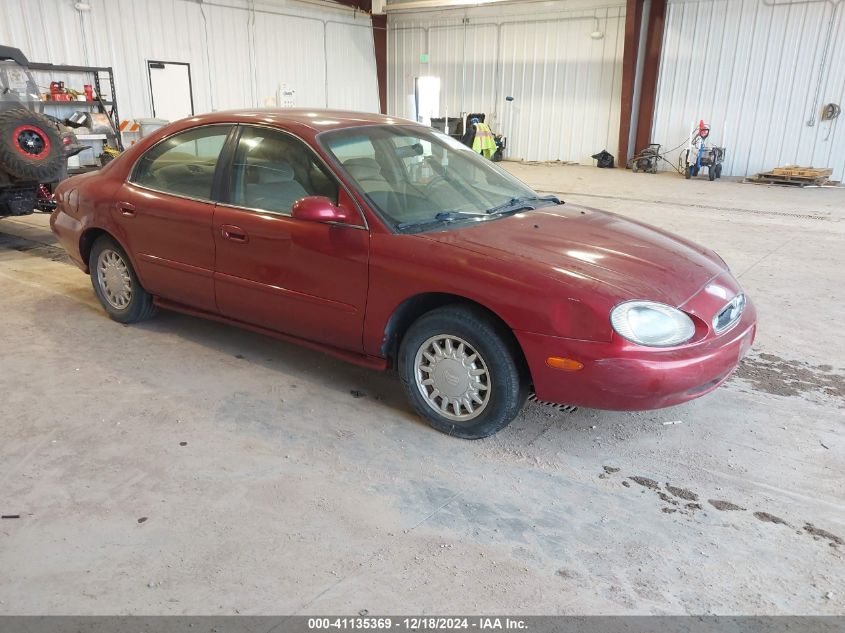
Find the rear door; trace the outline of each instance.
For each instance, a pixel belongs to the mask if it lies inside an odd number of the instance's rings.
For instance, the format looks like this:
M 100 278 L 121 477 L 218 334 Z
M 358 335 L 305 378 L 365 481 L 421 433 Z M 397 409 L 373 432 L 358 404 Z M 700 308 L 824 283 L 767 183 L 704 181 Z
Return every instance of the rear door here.
M 256 126 L 240 126 L 241 131 L 231 163 L 226 197 L 214 211 L 214 236 L 216 247 L 215 282 L 217 304 L 221 313 L 231 318 L 306 339 L 353 351 L 362 350 L 362 332 L 368 280 L 369 234 L 358 208 L 319 158 L 299 139 L 278 129 Z M 357 220 L 349 224 L 334 224 L 297 220 L 291 217 L 291 207 L 296 200 L 309 195 L 325 196 L 351 210 Z
M 234 125 L 226 124 L 197 127 L 174 135 L 153 146 L 138 160 L 128 181 L 119 190 L 112 213 L 132 254 L 140 277 L 146 289 L 152 294 L 205 311 L 216 311 L 213 277 L 215 246 L 212 231 L 215 174 L 222 149 Z

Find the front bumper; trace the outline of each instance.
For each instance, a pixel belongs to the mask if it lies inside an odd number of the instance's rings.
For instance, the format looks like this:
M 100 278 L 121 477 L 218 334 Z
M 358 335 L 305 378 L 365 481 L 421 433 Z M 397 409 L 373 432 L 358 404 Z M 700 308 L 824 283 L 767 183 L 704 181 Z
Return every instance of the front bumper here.
M 729 330 L 717 336 L 711 334 L 696 343 L 669 349 L 648 348 L 631 344 L 615 336 L 612 342 L 598 342 L 570 339 L 520 331 L 515 332 L 527 359 L 538 400 L 606 410 L 650 410 L 679 404 L 706 394 L 725 382 L 751 347 L 756 333 L 756 310 L 749 300 L 739 322 Z M 572 358 L 584 364 L 580 371 L 564 371 L 548 367 L 546 359 L 553 356 Z

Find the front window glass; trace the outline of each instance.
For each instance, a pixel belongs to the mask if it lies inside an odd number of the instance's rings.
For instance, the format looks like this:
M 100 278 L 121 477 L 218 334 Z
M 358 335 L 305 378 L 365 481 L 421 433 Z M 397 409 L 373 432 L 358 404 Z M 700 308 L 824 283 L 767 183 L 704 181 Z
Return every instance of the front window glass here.
M 139 160 L 135 167 L 131 181 L 136 184 L 167 193 L 210 201 L 215 170 L 218 158 L 231 127 L 215 125 L 196 128 L 177 134 L 159 143 L 146 152 Z
M 294 201 L 307 196 L 325 196 L 337 205 L 338 187 L 336 182 L 316 160 L 312 152 L 301 142 L 283 133 L 267 128 L 245 127 L 241 134 L 232 169 L 230 187 L 230 202 L 235 205 L 253 209 L 265 210 L 289 215 Z
M 525 209 L 527 204 L 533 207 L 556 203 L 556 199 L 539 197 L 533 190 L 449 136 L 425 128 L 384 125 L 360 127 L 324 133 L 318 138 L 381 215 L 398 230 L 409 231 L 424 230 L 455 222 L 482 221 L 501 217 L 502 212 Z

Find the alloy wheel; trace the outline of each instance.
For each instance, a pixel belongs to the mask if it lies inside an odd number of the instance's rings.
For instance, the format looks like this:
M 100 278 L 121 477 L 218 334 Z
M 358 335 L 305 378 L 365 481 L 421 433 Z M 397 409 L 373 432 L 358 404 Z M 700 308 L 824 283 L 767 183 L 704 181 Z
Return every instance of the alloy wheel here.
M 486 363 L 478 351 L 462 338 L 453 335 L 439 334 L 428 338 L 419 348 L 415 356 L 414 371 L 416 385 L 428 406 L 442 417 L 458 422 L 467 422 L 479 416 L 488 405 L 491 393 L 491 377 Z
M 132 298 L 132 282 L 127 264 L 119 253 L 111 249 L 105 249 L 100 253 L 97 263 L 97 278 L 100 289 L 107 302 L 113 307 L 119 310 L 125 309 L 129 304 Z

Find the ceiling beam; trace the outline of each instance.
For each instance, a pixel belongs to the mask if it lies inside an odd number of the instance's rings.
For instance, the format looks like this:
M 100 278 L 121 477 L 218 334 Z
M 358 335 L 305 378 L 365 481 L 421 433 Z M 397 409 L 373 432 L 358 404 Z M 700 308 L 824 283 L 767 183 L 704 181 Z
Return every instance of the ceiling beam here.
M 339 4 L 360 10 L 371 14 L 372 8 L 372 0 L 334 0 Z

